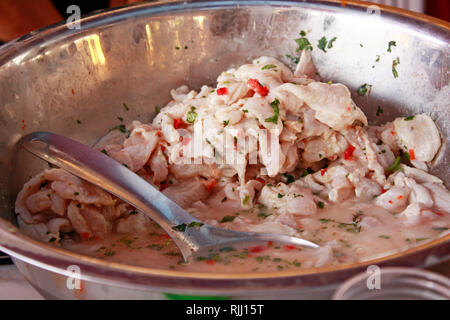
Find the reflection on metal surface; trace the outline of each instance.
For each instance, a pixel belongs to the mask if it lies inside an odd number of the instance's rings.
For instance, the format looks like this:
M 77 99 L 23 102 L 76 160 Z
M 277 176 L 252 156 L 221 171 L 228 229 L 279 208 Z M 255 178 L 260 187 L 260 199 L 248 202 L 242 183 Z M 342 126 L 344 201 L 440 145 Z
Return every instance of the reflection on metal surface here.
M 77 40 L 75 40 L 75 42 L 78 48 L 79 48 L 84 45 L 84 41 L 86 41 L 88 45 L 89 50 L 92 62 L 95 65 L 104 65 L 106 62 L 105 56 L 101 45 L 100 38 L 98 34 L 93 34 L 81 38 Z

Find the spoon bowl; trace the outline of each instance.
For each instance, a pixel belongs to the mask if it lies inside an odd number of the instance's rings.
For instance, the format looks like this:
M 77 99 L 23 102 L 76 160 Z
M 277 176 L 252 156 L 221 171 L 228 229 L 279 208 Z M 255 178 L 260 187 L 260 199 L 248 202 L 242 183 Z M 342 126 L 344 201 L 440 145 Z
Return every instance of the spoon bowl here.
M 150 184 L 133 172 L 115 160 L 96 150 L 66 137 L 48 132 L 36 132 L 25 136 L 19 141 L 19 145 L 36 156 L 97 186 L 125 201 L 146 215 L 163 228 L 179 248 L 186 263 L 208 250 L 221 248 L 234 244 L 254 243 L 271 241 L 275 243 L 294 245 L 307 248 L 320 248 L 317 244 L 300 238 L 278 234 L 241 232 L 224 229 L 205 224 L 194 217 Z

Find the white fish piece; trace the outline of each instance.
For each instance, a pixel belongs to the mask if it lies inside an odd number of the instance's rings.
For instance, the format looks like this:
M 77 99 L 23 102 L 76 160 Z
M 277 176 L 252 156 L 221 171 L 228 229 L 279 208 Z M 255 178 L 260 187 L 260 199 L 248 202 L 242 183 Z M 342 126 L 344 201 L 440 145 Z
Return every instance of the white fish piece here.
M 249 209 L 253 208 L 253 205 L 256 192 L 260 190 L 263 186 L 263 185 L 260 181 L 254 180 L 249 180 L 244 186 L 240 186 L 236 188 L 239 193 L 239 197 L 242 209 Z
M 257 79 L 263 86 L 267 86 L 270 90 L 280 85 L 285 81 L 290 81 L 293 77 L 292 71 L 288 68 L 282 63 L 276 59 L 269 57 L 263 57 L 253 60 L 253 64 L 247 64 L 243 65 L 236 70 L 235 74 L 236 78 L 246 82 L 250 79 Z
M 67 201 L 54 192 L 52 192 L 50 197 L 51 201 L 51 205 L 50 207 L 51 211 L 61 216 L 64 216 L 66 212 L 67 206 Z
M 147 230 L 147 227 L 149 220 L 143 213 L 139 212 L 136 214 L 131 214 L 127 217 L 122 218 L 118 220 L 115 229 L 118 233 L 134 233 L 143 232 Z
M 254 117 L 258 119 L 259 123 L 267 129 L 270 130 L 272 129 L 280 131 L 280 134 L 283 127 L 281 120 L 281 116 L 278 116 L 277 124 L 266 120 L 274 117 L 274 110 L 270 104 L 272 102 L 264 98 L 258 98 L 254 97 L 256 98 L 251 98 L 247 100 L 245 104 L 241 108 L 241 110 L 247 110 L 249 116 Z
M 303 50 L 302 49 L 300 58 L 293 75 L 297 78 L 307 78 L 317 80 L 319 80 L 319 78 L 317 70 L 313 62 L 312 55 L 310 51 L 308 50 Z
M 441 137 L 434 121 L 426 114 L 420 114 L 416 116 L 404 118 L 398 118 L 393 122 L 394 128 L 398 138 L 398 147 L 402 149 L 406 146 L 406 150 L 414 150 L 415 160 L 428 162 L 434 159 L 434 158 L 441 146 Z
M 393 187 L 377 197 L 375 200 L 375 205 L 384 208 L 392 213 L 397 213 L 405 209 L 408 204 L 408 197 L 410 192 L 409 188 L 401 188 Z
M 114 152 L 110 151 L 108 154 L 113 158 L 119 162 L 126 165 L 131 170 L 135 172 L 141 169 L 148 161 L 159 140 L 158 133 L 157 135 L 158 130 L 153 129 L 153 127 L 146 125 L 140 125 L 132 131 L 129 138 L 124 141 L 123 145 L 123 149 L 118 152 Z
M 153 173 L 152 182 L 153 184 L 157 185 L 159 184 L 167 178 L 168 174 L 168 164 L 166 159 L 160 147 L 159 149 L 159 146 L 155 152 L 154 151 L 149 161 L 149 166 Z
M 88 183 L 69 173 L 61 169 L 44 170 L 44 177 L 51 181 L 51 189 L 62 198 L 68 200 L 75 200 L 82 203 L 89 204 L 94 204 L 98 206 L 105 205 L 111 205 L 115 203 L 115 201 L 110 194 L 92 184 Z
M 37 213 L 45 210 L 50 208 L 51 204 L 52 206 L 51 195 L 52 191 L 48 189 L 44 189 L 42 190 L 32 194 L 27 198 L 25 202 L 28 209 L 33 213 Z
M 410 198 L 410 203 L 418 203 L 420 204 L 422 208 L 431 208 L 434 204 L 433 198 L 427 188 L 419 184 L 413 179 L 409 178 L 405 178 L 405 184 L 411 189 Z
M 218 179 L 221 175 L 220 171 L 215 164 L 174 164 L 169 166 L 169 171 L 175 178 L 180 179 L 190 179 L 195 177 L 200 176 L 207 178 L 211 178 Z
M 317 206 L 313 196 L 311 190 L 292 183 L 288 186 L 280 182 L 277 186 L 264 186 L 257 201 L 269 208 L 273 208 L 279 214 L 289 213 L 295 215 L 314 215 L 317 210 Z
M 170 93 L 173 99 L 178 102 L 182 102 L 186 99 L 188 94 L 190 91 L 188 86 L 187 85 L 183 85 L 179 87 L 170 91 Z
M 165 195 L 182 207 L 185 208 L 189 207 L 193 202 L 204 199 L 208 196 L 208 192 L 204 185 L 197 176 L 197 178 L 193 178 L 182 183 L 172 185 L 162 191 Z
M 332 158 L 337 155 L 343 153 L 346 149 L 348 145 L 347 141 L 339 132 L 334 132 L 328 135 L 312 138 L 305 143 L 305 148 L 302 154 L 304 160 L 310 163 L 321 161 L 325 158 Z
M 401 167 L 401 171 L 408 177 L 413 179 L 419 183 L 423 184 L 424 183 L 430 183 L 443 184 L 443 181 L 437 177 L 430 174 L 420 169 L 415 168 L 407 166 L 408 165 L 401 164 L 400 167 Z
M 285 160 L 280 170 L 281 173 L 285 173 L 293 171 L 296 167 L 298 163 L 299 156 L 298 152 L 298 148 L 294 142 L 282 142 L 281 145 L 281 151 L 284 155 L 285 156 Z
M 222 123 L 228 125 L 232 125 L 236 124 L 240 122 L 244 114 L 243 113 L 238 105 L 231 105 L 233 106 L 218 108 L 218 109 L 215 113 L 215 117 L 219 123 Z
M 24 185 L 18 194 L 15 203 L 15 211 L 21 218 L 25 223 L 38 223 L 46 221 L 46 215 L 42 214 L 34 214 L 27 208 L 26 201 L 29 196 L 37 192 L 40 188 L 42 184 L 46 182 L 44 175 L 44 173 L 40 173 L 25 183 Z
M 30 223 L 25 222 L 22 218 L 22 216 L 18 216 L 17 221 L 18 225 L 22 232 L 23 232 L 27 235 L 37 240 L 39 240 L 45 242 L 50 242 L 53 237 L 57 240 L 55 241 L 51 241 L 55 243 L 59 241 L 59 235 L 57 234 L 53 234 L 49 232 L 47 224 L 42 222 Z
M 47 222 L 47 226 L 50 233 L 57 235 L 59 240 L 59 232 L 69 232 L 73 231 L 73 228 L 69 220 L 65 218 L 54 218 Z
M 431 194 L 434 204 L 434 208 L 438 210 L 441 213 L 450 213 L 450 193 L 445 187 L 443 184 L 427 182 L 422 185 L 431 193 Z
M 81 205 L 75 201 L 71 201 L 68 206 L 67 212 L 67 216 L 71 223 L 75 231 L 84 239 L 88 239 L 93 237 L 93 234 L 91 230 L 87 224 L 86 220 L 80 211 L 81 207 Z
M 316 119 L 337 131 L 344 131 L 356 121 L 360 121 L 367 126 L 367 119 L 364 114 L 355 104 L 352 100 L 349 89 L 341 84 L 327 84 L 318 82 L 314 82 L 305 86 L 286 83 L 280 86 L 279 90 L 285 90 L 294 93 L 312 109 L 316 112 Z
M 283 234 L 293 236 L 297 235 L 297 231 L 293 228 L 289 226 L 278 221 L 273 220 L 269 219 L 272 217 L 268 217 L 270 218 L 265 219 L 265 221 L 259 224 L 250 224 L 246 226 L 247 231 L 251 232 L 272 233 L 279 234 Z

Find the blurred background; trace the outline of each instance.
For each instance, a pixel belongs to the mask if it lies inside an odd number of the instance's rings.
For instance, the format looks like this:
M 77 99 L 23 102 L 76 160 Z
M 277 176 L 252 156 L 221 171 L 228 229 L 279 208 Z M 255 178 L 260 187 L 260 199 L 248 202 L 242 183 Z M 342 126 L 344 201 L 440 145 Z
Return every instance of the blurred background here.
M 65 12 L 70 5 L 78 5 L 81 10 L 81 14 L 86 14 L 96 10 L 112 7 L 120 6 L 137 2 L 142 2 L 137 0 L 98 0 L 94 1 L 60 0 L 0 0 L 0 44 L 11 40 L 26 34 L 33 30 L 67 19 L 69 15 Z M 394 6 L 414 11 L 428 14 L 446 21 L 450 20 L 450 0 L 379 0 L 371 2 Z M 156 0 L 146 2 L 158 2 Z

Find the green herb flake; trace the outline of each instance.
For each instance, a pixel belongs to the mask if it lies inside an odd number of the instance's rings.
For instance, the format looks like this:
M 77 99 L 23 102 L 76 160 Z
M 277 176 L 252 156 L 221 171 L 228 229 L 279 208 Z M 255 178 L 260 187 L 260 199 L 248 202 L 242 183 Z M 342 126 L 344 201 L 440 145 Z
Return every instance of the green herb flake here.
M 268 118 L 265 119 L 266 122 L 271 122 L 277 124 L 278 122 L 279 112 L 279 108 L 280 102 L 276 97 L 275 100 L 270 103 L 271 106 L 274 112 L 274 114 L 272 117 Z
M 397 157 L 394 162 L 387 170 L 389 172 L 394 172 L 399 170 L 400 169 L 401 157 Z
M 129 111 L 129 106 L 128 108 L 127 104 L 123 103 L 123 107 L 124 107 L 126 111 Z
M 299 60 L 299 59 L 298 57 L 294 57 L 288 54 L 286 54 L 286 57 L 292 61 L 293 63 L 298 64 Z
M 409 117 L 405 117 L 404 120 L 405 121 L 409 121 L 413 120 L 415 116 L 407 116 Z
M 284 173 L 283 176 L 285 179 L 285 183 L 288 184 L 292 183 L 296 180 L 295 179 L 293 176 L 286 173 Z
M 400 60 L 398 56 L 397 59 L 393 60 L 392 67 L 392 71 L 394 78 L 398 78 L 398 72 L 396 68 L 400 63 Z
M 201 222 L 192 221 L 194 222 L 189 223 L 187 226 L 187 227 L 192 228 L 199 227 L 199 228 L 205 224 Z
M 356 91 L 359 96 L 368 96 L 370 93 L 372 87 L 373 86 L 366 83 L 362 85 Z
M 449 229 L 446 227 L 432 227 L 432 230 L 440 232 L 446 231 Z
M 296 44 L 297 42 L 298 48 L 295 50 L 298 52 L 304 50 L 308 50 L 312 51 L 313 49 L 312 45 L 306 37 L 302 35 L 302 37 L 297 39 L 295 39 Z
M 326 52 L 327 41 L 326 37 L 321 37 L 323 38 L 319 39 L 318 44 L 318 48 L 322 50 L 324 52 Z
M 231 222 L 236 218 L 235 216 L 231 216 L 227 215 L 228 216 L 224 216 L 220 222 L 221 223 Z
M 383 115 L 383 111 L 381 107 L 379 105 L 377 108 L 376 116 L 379 117 L 382 113 Z
M 337 37 L 335 37 L 331 39 L 328 43 L 328 44 L 327 48 L 329 49 L 333 48 L 333 44 L 337 39 Z
M 388 47 L 387 52 L 392 52 L 392 47 L 396 47 L 396 41 L 391 41 L 388 43 Z
M 258 217 L 265 219 L 273 214 L 264 213 L 260 213 L 259 212 Z
M 187 225 L 184 223 L 177 225 L 171 228 L 174 230 L 182 232 L 185 232 L 186 230 Z
M 242 201 L 243 205 L 246 205 L 249 201 L 250 200 L 250 196 L 248 194 L 247 197 L 246 195 Z
M 390 236 L 385 235 L 381 235 L 377 237 L 380 237 L 378 238 L 386 239 L 390 239 Z
M 220 201 L 223 203 L 226 201 L 227 201 L 227 197 L 225 197 Z
M 324 202 L 319 201 L 317 204 L 319 208 L 322 208 L 320 209 L 324 208 L 325 205 Z
M 190 111 L 187 113 L 186 120 L 189 123 L 194 123 L 198 115 L 195 111 L 196 108 L 193 106 L 192 106 Z
M 276 68 L 277 66 L 273 64 L 269 64 L 264 66 L 263 65 L 262 70 L 267 70 Z

